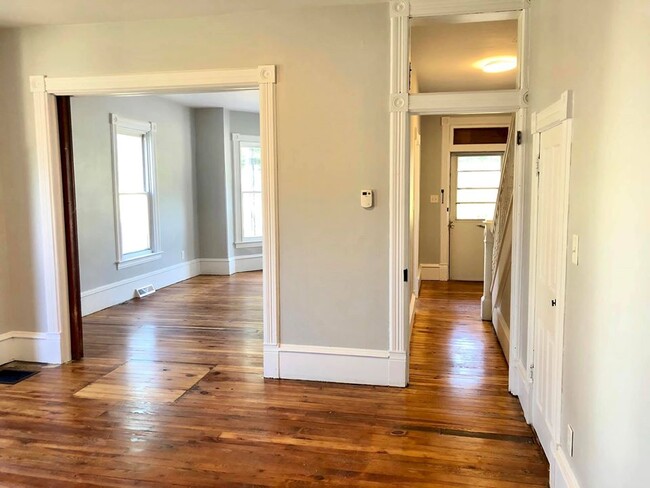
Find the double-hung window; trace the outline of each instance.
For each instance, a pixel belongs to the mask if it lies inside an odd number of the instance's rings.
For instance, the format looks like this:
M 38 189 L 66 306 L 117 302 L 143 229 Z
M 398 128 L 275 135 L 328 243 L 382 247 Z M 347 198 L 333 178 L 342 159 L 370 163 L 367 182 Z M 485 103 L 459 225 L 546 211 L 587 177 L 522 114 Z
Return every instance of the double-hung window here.
M 260 247 L 262 242 L 262 184 L 260 136 L 254 136 L 238 134 L 233 134 L 233 157 L 234 169 L 233 174 L 235 199 L 235 247 Z
M 116 267 L 120 269 L 160 258 L 161 254 L 159 242 L 154 141 L 156 127 L 154 123 L 125 119 L 112 113 L 111 120 L 112 150 L 114 177 L 114 201 L 116 232 Z

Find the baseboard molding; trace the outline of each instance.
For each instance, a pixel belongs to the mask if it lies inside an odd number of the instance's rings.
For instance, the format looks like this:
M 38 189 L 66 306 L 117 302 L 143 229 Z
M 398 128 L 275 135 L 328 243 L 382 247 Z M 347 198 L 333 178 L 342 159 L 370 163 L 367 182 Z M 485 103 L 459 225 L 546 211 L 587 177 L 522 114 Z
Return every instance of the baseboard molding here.
M 423 281 L 440 281 L 440 264 L 421 264 L 419 268 L 420 272 L 420 279 Z
M 510 336 L 510 330 L 509 325 L 503 316 L 500 308 L 494 309 L 492 314 L 493 320 L 493 325 L 495 329 L 498 339 L 503 351 L 507 361 L 509 362 L 510 342 L 509 338 Z
M 194 260 L 181 263 L 148 273 L 86 291 L 81 293 L 82 316 L 84 316 L 124 302 L 134 298 L 136 288 L 151 284 L 157 289 L 159 289 L 190 278 L 200 274 L 201 268 L 199 260 Z
M 532 385 L 529 379 L 527 368 L 526 368 L 518 357 L 510 366 L 511 390 L 512 393 L 517 396 L 522 407 L 525 419 L 528 424 L 532 423 L 531 393 L 532 389 Z
M 319 346 L 284 344 L 280 346 L 264 346 L 264 377 L 288 379 L 386 386 L 406 386 L 407 367 L 406 362 L 408 356 L 404 353 L 389 353 L 389 351 Z
M 250 255 L 236 256 L 229 259 L 197 259 L 181 263 L 155 271 L 86 291 L 81 293 L 82 315 L 85 316 L 129 300 L 135 297 L 135 289 L 152 283 L 157 290 L 201 274 L 210 275 L 230 275 L 235 273 L 258 270 L 262 270 L 262 254 Z
M 555 458 L 551 463 L 552 466 L 551 471 L 551 482 L 550 484 L 551 488 L 581 488 L 576 476 L 571 467 L 568 459 L 563 449 L 560 446 L 555 452 Z
M 201 274 L 208 275 L 231 275 L 235 273 L 262 270 L 263 266 L 263 261 L 262 254 L 247 255 L 235 256 L 229 258 L 204 258 L 200 259 L 200 268 Z
M 11 331 L 0 335 L 0 364 L 4 364 L 12 361 L 20 361 L 58 364 L 62 363 L 60 342 L 61 338 L 60 334 L 18 331 Z

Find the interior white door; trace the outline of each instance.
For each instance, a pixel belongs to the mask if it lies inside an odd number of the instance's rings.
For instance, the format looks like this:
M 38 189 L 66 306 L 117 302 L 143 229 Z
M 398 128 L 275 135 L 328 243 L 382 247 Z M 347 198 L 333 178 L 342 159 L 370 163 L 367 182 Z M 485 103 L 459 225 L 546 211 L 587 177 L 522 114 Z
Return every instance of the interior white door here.
M 462 281 L 483 281 L 484 265 L 484 220 L 492 220 L 500 181 L 502 159 L 502 154 L 454 154 L 451 159 L 450 176 L 450 225 L 450 279 Z
M 539 138 L 537 225 L 535 280 L 535 299 L 533 355 L 534 361 L 533 392 L 533 424 L 548 458 L 551 459 L 559 441 L 560 431 L 561 372 L 564 314 L 564 297 L 567 243 L 569 144 L 569 120 L 540 133 Z

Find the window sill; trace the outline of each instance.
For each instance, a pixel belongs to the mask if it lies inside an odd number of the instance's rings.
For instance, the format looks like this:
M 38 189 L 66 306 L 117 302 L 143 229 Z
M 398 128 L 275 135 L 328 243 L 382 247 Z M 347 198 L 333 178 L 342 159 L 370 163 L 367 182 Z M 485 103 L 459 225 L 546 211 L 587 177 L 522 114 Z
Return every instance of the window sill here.
M 119 261 L 115 263 L 118 270 L 127 268 L 135 266 L 156 260 L 161 259 L 163 252 L 155 252 L 140 256 L 129 258 Z
M 234 244 L 235 248 L 261 248 L 262 246 L 262 242 L 260 239 L 259 241 L 255 241 L 235 242 Z

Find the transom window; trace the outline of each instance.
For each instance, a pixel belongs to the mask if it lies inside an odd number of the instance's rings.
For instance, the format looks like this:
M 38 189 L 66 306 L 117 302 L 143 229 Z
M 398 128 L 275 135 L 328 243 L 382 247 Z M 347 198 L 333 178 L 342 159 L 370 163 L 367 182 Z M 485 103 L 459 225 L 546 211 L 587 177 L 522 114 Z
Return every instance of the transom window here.
M 260 137 L 233 133 L 234 178 L 235 194 L 235 217 L 236 247 L 247 247 L 260 246 L 262 239 L 262 182 Z
M 117 259 L 116 264 L 118 269 L 131 266 L 156 259 L 161 256 L 159 247 L 157 213 L 157 201 L 155 191 L 155 169 L 154 142 L 155 124 L 121 118 L 113 114 L 111 118 L 113 156 Z
M 457 155 L 456 202 L 456 220 L 493 220 L 497 196 L 500 183 L 502 158 L 502 154 L 484 154 L 480 155 Z

